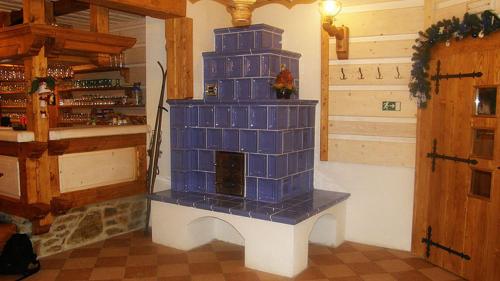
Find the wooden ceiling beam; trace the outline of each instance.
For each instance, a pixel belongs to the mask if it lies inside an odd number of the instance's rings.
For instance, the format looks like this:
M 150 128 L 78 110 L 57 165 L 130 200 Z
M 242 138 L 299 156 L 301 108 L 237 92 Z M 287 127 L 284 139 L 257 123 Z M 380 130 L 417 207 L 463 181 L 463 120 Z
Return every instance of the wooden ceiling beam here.
M 55 2 L 50 2 L 51 6 L 49 10 L 53 10 L 53 17 L 63 16 L 67 14 L 74 13 L 90 9 L 89 8 L 89 3 L 84 2 L 76 0 L 62 0 Z M 19 24 L 23 22 L 23 9 L 19 10 L 10 12 L 10 25 Z
M 162 1 L 154 0 L 78 0 L 81 1 L 87 2 L 112 9 L 140 15 L 153 17 L 162 19 L 180 17 L 185 17 L 186 15 L 187 0 L 160 0 Z

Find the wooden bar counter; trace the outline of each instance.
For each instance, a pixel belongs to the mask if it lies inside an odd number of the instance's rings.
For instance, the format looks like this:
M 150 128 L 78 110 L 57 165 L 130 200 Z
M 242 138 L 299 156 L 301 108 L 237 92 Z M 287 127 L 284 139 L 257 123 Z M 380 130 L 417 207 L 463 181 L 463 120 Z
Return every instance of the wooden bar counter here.
M 146 189 L 146 138 L 148 129 L 147 125 L 128 125 L 124 126 L 94 126 L 88 127 L 54 128 L 49 130 L 49 137 L 47 142 L 36 142 L 32 131 L 14 131 L 9 128 L 0 128 L 0 211 L 31 220 L 34 226 L 39 226 L 34 232 L 41 233 L 47 231 L 50 226 L 50 217 L 64 214 L 68 209 L 108 200 L 144 193 Z M 44 152 L 48 152 L 50 186 L 39 184 L 40 173 L 38 160 Z M 37 195 L 44 189 L 50 189 L 51 196 L 50 201 L 46 202 L 39 200 Z M 38 223 L 42 220 L 49 223 Z

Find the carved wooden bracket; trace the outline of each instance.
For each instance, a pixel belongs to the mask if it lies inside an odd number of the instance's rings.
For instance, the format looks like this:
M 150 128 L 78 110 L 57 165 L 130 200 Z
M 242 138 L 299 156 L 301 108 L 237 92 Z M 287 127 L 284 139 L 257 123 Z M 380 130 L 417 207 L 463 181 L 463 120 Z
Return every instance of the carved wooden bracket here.
M 17 58 L 27 56 L 32 56 L 37 54 L 44 45 L 47 38 L 42 34 L 37 33 L 32 30 L 29 25 L 18 25 L 18 26 L 3 28 L 2 32 L 0 32 L 0 59 L 11 58 Z
M 20 145 L 21 152 L 20 155 L 24 156 L 31 159 L 36 159 L 40 158 L 43 153 L 47 150 L 47 143 L 41 142 L 28 142 L 30 143 L 25 143 Z

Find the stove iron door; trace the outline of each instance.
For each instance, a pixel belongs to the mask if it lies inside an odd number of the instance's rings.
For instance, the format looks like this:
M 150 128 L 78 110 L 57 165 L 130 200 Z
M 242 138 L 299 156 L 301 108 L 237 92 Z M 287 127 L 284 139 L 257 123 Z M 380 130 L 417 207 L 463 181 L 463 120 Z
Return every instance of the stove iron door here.
M 245 177 L 244 172 L 245 168 L 244 161 L 244 154 L 242 153 L 216 151 L 216 192 L 222 194 L 238 196 L 244 196 L 244 187 Z

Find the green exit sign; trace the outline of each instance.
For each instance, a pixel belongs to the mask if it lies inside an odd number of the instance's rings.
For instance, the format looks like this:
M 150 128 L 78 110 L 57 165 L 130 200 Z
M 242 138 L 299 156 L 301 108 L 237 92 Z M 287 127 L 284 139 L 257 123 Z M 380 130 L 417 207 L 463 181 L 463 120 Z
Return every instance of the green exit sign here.
M 385 111 L 401 111 L 401 102 L 395 101 L 383 101 L 382 104 L 382 110 Z

